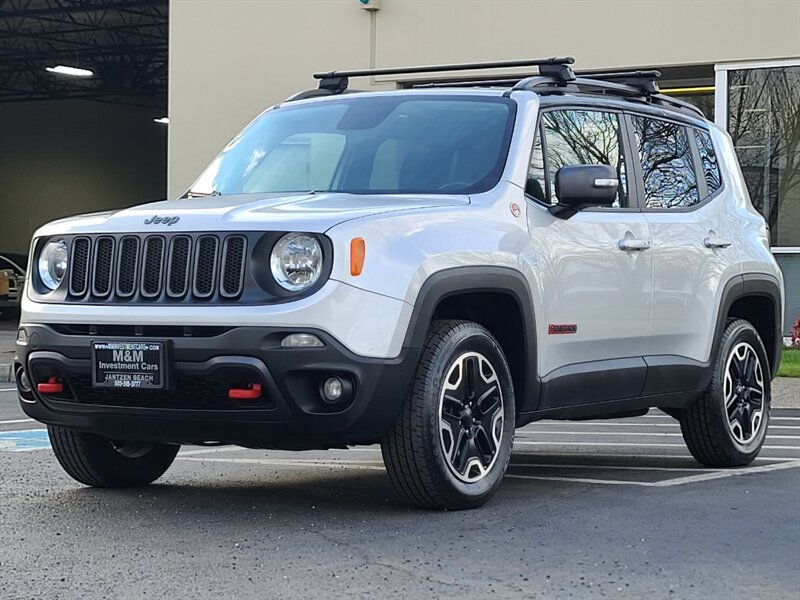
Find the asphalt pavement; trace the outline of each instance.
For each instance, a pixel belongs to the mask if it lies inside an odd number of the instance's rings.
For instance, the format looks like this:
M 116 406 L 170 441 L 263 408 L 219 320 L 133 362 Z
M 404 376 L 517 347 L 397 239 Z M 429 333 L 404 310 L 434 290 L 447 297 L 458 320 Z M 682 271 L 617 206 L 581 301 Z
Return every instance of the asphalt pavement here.
M 46 432 L 18 410 L 15 391 L 0 388 L 0 598 L 468 598 L 503 597 L 545 599 L 599 598 L 798 599 L 800 591 L 800 410 L 773 409 L 769 435 L 760 457 L 750 467 L 731 470 L 704 469 L 689 456 L 675 421 L 657 410 L 635 419 L 588 422 L 537 422 L 518 430 L 509 472 L 497 496 L 482 509 L 462 512 L 430 512 L 405 507 L 392 489 L 376 447 L 306 453 L 186 447 L 163 479 L 148 488 L 111 491 L 82 487 L 62 472 L 48 447 Z

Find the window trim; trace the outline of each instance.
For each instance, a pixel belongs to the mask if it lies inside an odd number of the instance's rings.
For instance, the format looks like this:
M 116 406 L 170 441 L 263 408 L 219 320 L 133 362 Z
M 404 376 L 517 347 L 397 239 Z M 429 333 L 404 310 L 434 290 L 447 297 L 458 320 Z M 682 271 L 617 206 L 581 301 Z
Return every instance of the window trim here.
M 719 156 L 718 148 L 710 132 L 710 128 L 688 123 L 682 120 L 666 118 L 659 115 L 654 115 L 644 111 L 624 111 L 630 132 L 631 137 L 630 144 L 637 148 L 635 160 L 637 185 L 639 189 L 640 210 L 644 213 L 681 213 L 692 212 L 704 206 L 719 196 L 726 188 L 726 181 L 720 167 L 720 186 L 714 194 L 709 195 L 705 179 L 705 174 L 702 169 L 702 162 L 693 129 L 704 131 L 710 136 L 715 155 Z M 670 207 L 645 207 L 644 202 L 644 183 L 642 166 L 635 137 L 635 127 L 632 120 L 635 116 L 668 122 L 682 127 L 686 130 L 689 141 L 695 175 L 698 181 L 698 191 L 702 199 L 698 202 L 690 206 L 668 208 Z
M 593 207 L 587 208 L 580 212 L 600 213 L 617 212 L 641 212 L 640 203 L 639 184 L 631 174 L 631 165 L 634 158 L 629 140 L 632 133 L 627 125 L 625 111 L 615 107 L 607 107 L 599 105 L 591 106 L 569 103 L 541 106 L 537 114 L 536 131 L 542 141 L 542 148 L 545 179 L 545 192 L 548 202 L 550 201 L 550 166 L 547 157 L 547 142 L 543 127 L 543 115 L 549 112 L 570 110 L 588 112 L 603 112 L 617 115 L 620 130 L 619 140 L 623 147 L 623 159 L 626 165 L 629 207 Z M 526 200 L 547 210 L 553 207 L 552 203 L 544 203 L 528 194 L 523 185 L 523 190 Z M 528 157 L 528 168 L 529 170 L 534 150 L 536 144 L 532 143 Z M 638 151 L 635 158 L 638 163 Z

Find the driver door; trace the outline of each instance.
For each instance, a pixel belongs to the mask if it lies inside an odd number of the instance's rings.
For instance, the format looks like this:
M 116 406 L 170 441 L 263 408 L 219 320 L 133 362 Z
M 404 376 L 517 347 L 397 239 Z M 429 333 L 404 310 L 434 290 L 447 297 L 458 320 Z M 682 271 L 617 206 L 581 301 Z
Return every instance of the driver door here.
M 650 236 L 648 223 L 631 199 L 632 181 L 628 178 L 630 160 L 625 123 L 621 114 L 608 110 L 559 108 L 543 111 L 531 162 L 526 190 L 533 206 L 528 209 L 529 228 L 534 254 L 540 262 L 539 273 L 543 304 L 537 329 L 539 343 L 538 366 L 543 392 L 539 408 L 556 408 L 639 396 L 643 387 L 646 369 L 643 357 L 648 342 L 651 313 L 653 265 L 649 244 Z M 554 217 L 546 208 L 557 202 L 554 183 L 556 172 L 562 167 L 580 164 L 604 164 L 614 166 L 619 178 L 617 198 L 612 208 L 588 208 L 567 219 Z

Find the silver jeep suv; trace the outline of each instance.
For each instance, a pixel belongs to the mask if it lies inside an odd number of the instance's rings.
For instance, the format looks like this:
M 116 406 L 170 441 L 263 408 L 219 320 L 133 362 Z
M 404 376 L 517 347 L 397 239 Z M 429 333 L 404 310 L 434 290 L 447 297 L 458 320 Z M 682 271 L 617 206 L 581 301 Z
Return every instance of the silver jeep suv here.
M 703 464 L 726 467 L 750 463 L 762 447 L 769 419 L 770 381 L 780 361 L 783 282 L 769 249 L 766 224 L 750 203 L 730 138 L 689 105 L 659 94 L 653 72 L 574 74 L 571 58 L 317 74 L 320 85 L 267 110 L 227 145 L 182 198 L 105 213 L 80 216 L 47 224 L 34 235 L 14 368 L 25 413 L 47 424 L 55 454 L 68 474 L 89 486 L 115 487 L 147 484 L 165 473 L 182 444 L 226 443 L 258 448 L 313 449 L 380 443 L 390 479 L 409 502 L 426 507 L 457 509 L 479 507 L 497 490 L 509 461 L 515 428 L 538 419 L 583 419 L 641 415 L 657 406 L 679 420 L 690 452 Z M 387 92 L 359 93 L 348 89 L 349 78 L 392 72 L 405 74 L 534 66 L 539 74 L 503 80 L 481 78 Z

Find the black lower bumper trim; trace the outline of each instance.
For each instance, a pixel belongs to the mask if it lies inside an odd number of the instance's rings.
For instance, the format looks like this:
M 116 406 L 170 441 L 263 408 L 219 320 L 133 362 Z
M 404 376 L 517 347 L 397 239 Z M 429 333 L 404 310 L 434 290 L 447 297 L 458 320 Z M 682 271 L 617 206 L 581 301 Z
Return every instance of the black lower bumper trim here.
M 120 339 L 116 337 L 65 333 L 47 325 L 24 325 L 29 343 L 17 346 L 15 370 L 24 369 L 34 385 L 55 376 L 65 383 L 62 394 L 44 395 L 37 392 L 20 393 L 22 406 L 27 415 L 44 423 L 76 429 L 116 439 L 166 443 L 222 442 L 252 447 L 292 449 L 321 448 L 375 442 L 390 428 L 399 410 L 419 359 L 419 350 L 406 348 L 396 360 L 370 359 L 352 354 L 332 337 L 320 331 L 261 327 L 235 327 L 214 336 L 158 338 L 168 347 L 167 387 L 163 390 L 108 389 L 92 387 L 91 342 Z M 288 333 L 312 333 L 324 341 L 325 348 L 301 349 L 282 348 L 279 343 Z M 348 392 L 337 402 L 326 401 L 321 394 L 321 383 L 330 376 L 342 379 Z M 228 399 L 228 390 L 258 383 L 264 393 L 256 399 Z

